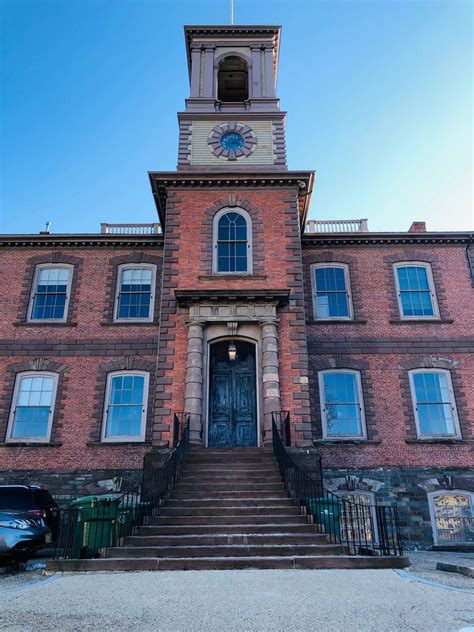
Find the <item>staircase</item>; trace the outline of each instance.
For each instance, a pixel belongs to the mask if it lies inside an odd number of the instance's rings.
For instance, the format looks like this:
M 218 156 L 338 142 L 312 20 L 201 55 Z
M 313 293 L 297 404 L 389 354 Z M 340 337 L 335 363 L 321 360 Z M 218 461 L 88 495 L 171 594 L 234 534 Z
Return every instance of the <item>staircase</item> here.
M 238 449 L 191 449 L 176 489 L 158 516 L 149 518 L 146 525 L 140 527 L 137 534 L 126 538 L 123 546 L 108 549 L 108 558 L 81 560 L 55 560 L 48 563 L 48 570 L 201 570 L 253 568 L 258 569 L 390 568 L 408 566 L 406 558 L 397 557 L 349 556 L 341 545 L 330 543 L 321 525 L 310 524 L 306 516 L 300 514 L 286 494 L 273 454 L 258 448 Z

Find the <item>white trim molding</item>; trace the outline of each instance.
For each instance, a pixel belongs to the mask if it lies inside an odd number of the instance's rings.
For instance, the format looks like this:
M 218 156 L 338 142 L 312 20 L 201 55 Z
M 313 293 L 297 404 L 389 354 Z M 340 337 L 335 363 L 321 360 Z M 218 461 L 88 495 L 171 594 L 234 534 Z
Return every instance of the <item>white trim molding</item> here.
M 106 443 L 129 442 L 143 442 L 145 439 L 149 389 L 149 373 L 145 371 L 122 370 L 120 371 L 112 371 L 107 374 L 107 379 L 101 433 L 101 441 Z M 143 393 L 141 406 L 142 408 L 140 424 L 140 433 L 136 435 L 108 435 L 108 417 L 109 409 L 111 404 L 110 400 L 112 383 L 113 379 L 117 377 L 129 377 L 140 376 L 144 378 L 143 389 Z
M 67 321 L 70 299 L 72 280 L 74 270 L 74 266 L 70 264 L 63 264 L 44 263 L 36 265 L 32 285 L 30 292 L 30 296 L 28 308 L 28 313 L 27 322 L 45 322 L 58 323 Z M 33 318 L 32 315 L 35 301 L 37 287 L 40 273 L 44 270 L 66 270 L 68 278 L 67 277 L 66 297 L 63 314 L 62 318 Z
M 154 309 L 156 282 L 156 265 L 149 263 L 124 263 L 117 266 L 117 277 L 114 302 L 114 322 L 152 322 L 154 318 Z M 151 270 L 150 293 L 149 313 L 147 317 L 119 317 L 118 314 L 121 288 L 122 284 L 122 275 L 124 271 L 131 269 Z
M 424 320 L 428 319 L 433 320 L 439 320 L 440 316 L 434 281 L 433 277 L 431 263 L 420 261 L 402 261 L 393 264 L 393 268 L 399 313 L 401 320 Z M 405 315 L 404 312 L 401 297 L 402 291 L 409 291 L 407 290 L 401 290 L 398 270 L 405 267 L 425 268 L 427 277 L 429 289 L 427 290 L 419 290 L 422 292 L 429 292 L 433 314 L 431 315 Z
M 318 378 L 320 397 L 320 403 L 322 426 L 322 431 L 323 439 L 332 440 L 351 440 L 358 439 L 360 440 L 367 439 L 366 423 L 360 371 L 349 369 L 329 369 L 318 372 Z M 324 385 L 324 376 L 329 374 L 346 375 L 348 374 L 354 377 L 358 401 L 350 402 L 350 404 L 357 406 L 359 410 L 359 420 L 360 432 L 357 434 L 337 434 L 328 432 L 328 415 L 327 408 L 329 404 L 326 400 L 326 393 Z M 339 404 L 339 402 L 334 402 L 334 404 Z
M 212 238 L 212 270 L 214 275 L 249 275 L 253 274 L 253 254 L 252 231 L 252 220 L 248 212 L 244 209 L 240 207 L 225 207 L 217 212 L 213 217 Z M 247 268 L 245 271 L 218 271 L 218 225 L 221 218 L 228 213 L 235 213 L 240 215 L 245 219 L 247 236 L 246 248 Z
M 59 374 L 47 371 L 25 371 L 16 374 L 15 383 L 6 436 L 6 443 L 47 443 L 50 441 L 53 417 L 55 408 Z M 49 378 L 53 380 L 53 386 L 50 401 L 48 405 L 49 409 L 46 433 L 41 436 L 33 436 L 29 437 L 25 436 L 12 436 L 15 423 L 15 414 L 18 407 L 18 399 L 20 392 L 20 387 L 22 380 L 29 378 Z M 42 403 L 39 400 L 38 404 Z
M 319 262 L 310 265 L 310 269 L 312 296 L 313 316 L 315 320 L 336 320 L 349 321 L 354 319 L 353 311 L 351 285 L 350 280 L 349 265 L 344 263 L 334 262 Z M 318 315 L 317 301 L 316 269 L 333 268 L 342 269 L 344 272 L 344 277 L 345 287 L 344 291 L 331 291 L 334 293 L 345 293 L 348 310 L 348 316 L 336 316 L 332 315 L 324 316 Z

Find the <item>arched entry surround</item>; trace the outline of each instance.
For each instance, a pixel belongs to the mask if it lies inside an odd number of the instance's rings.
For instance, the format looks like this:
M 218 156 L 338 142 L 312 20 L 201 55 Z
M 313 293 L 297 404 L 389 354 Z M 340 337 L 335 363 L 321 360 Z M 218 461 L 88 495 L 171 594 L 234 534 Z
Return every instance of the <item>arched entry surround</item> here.
M 257 441 L 257 446 L 263 445 L 263 429 L 262 388 L 263 380 L 261 372 L 262 361 L 261 354 L 261 327 L 256 323 L 245 323 L 240 325 L 238 331 L 238 335 L 229 335 L 229 330 L 226 323 L 211 323 L 204 331 L 203 385 L 202 400 L 202 439 L 203 445 L 207 447 L 209 444 L 209 418 L 210 384 L 210 366 L 211 346 L 218 342 L 235 340 L 236 341 L 241 340 L 255 345 L 256 375 Z

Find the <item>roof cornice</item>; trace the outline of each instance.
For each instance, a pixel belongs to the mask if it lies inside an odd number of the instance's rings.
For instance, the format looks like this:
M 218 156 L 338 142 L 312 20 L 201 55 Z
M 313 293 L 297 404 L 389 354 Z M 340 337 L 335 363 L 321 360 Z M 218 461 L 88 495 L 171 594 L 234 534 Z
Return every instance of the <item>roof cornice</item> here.
M 163 244 L 163 235 L 120 235 L 98 234 L 48 234 L 44 235 L 36 234 L 19 234 L 5 235 L 0 235 L 0 247 L 43 247 L 47 248 L 54 247 L 69 247 L 73 248 L 90 247 L 111 248 L 132 247 L 136 246 L 143 247 L 156 247 Z
M 314 171 L 292 171 L 232 172 L 211 172 L 208 168 L 207 172 L 149 172 L 149 176 L 161 225 L 165 227 L 166 219 L 166 202 L 169 189 L 228 189 L 233 190 L 241 188 L 247 190 L 258 188 L 297 188 L 301 227 L 305 224 L 315 177 Z
M 306 233 L 302 235 L 302 243 L 303 247 L 325 246 L 332 245 L 364 246 L 391 245 L 418 245 L 442 244 L 451 245 L 467 244 L 472 238 L 472 234 L 468 232 L 451 232 L 430 232 L 422 233 L 416 232 L 412 233 L 406 232 L 382 232 L 360 233 L 335 233 L 331 234 L 323 233 Z

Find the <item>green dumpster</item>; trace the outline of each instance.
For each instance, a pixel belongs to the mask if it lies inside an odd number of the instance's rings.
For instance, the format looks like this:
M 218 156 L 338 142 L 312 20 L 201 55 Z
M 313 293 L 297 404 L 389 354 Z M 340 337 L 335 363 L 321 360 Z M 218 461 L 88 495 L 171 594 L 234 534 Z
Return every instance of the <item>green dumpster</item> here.
M 307 497 L 302 499 L 303 503 L 307 508 L 309 513 L 314 516 L 315 523 L 324 525 L 325 529 L 325 533 L 334 535 L 340 540 L 341 535 L 340 524 L 340 518 L 342 510 L 342 504 L 341 500 L 335 497 L 333 498 L 317 497 Z
M 77 559 L 99 557 L 101 549 L 116 545 L 116 520 L 120 499 L 113 495 L 104 495 L 102 496 L 88 496 L 79 498 L 73 501 L 70 506 L 70 517 L 74 522 L 74 536 L 72 550 L 72 557 Z

